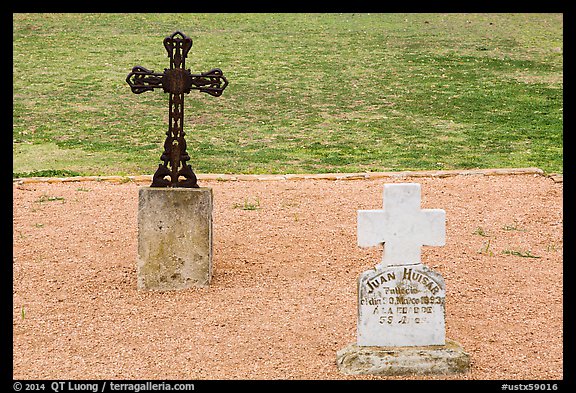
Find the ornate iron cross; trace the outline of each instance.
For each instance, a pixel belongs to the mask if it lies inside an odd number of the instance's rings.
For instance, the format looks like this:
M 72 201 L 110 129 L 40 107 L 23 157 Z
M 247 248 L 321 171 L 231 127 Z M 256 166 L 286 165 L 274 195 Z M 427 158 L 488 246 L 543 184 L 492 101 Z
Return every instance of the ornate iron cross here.
M 160 158 L 162 162 L 153 176 L 151 187 L 177 187 L 198 188 L 197 178 L 187 161 L 191 159 L 186 150 L 185 133 L 183 129 L 184 113 L 184 94 L 194 90 L 198 90 L 216 97 L 220 96 L 228 83 L 221 70 L 216 68 L 202 74 L 192 74 L 189 69 L 185 69 L 185 60 L 192 45 L 192 39 L 178 31 L 165 38 L 163 42 L 170 59 L 170 68 L 161 73 L 156 73 L 141 66 L 135 66 L 125 80 L 130 86 L 133 93 L 138 94 L 158 88 L 162 88 L 165 93 L 169 93 L 169 125 L 164 144 L 164 151 Z

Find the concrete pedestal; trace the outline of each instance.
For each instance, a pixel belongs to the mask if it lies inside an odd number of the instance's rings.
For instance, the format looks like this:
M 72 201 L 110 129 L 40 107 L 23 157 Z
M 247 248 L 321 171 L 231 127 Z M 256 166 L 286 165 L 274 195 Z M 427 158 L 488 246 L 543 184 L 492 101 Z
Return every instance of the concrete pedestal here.
M 354 343 L 337 352 L 337 366 L 342 373 L 352 375 L 364 374 L 394 376 L 405 375 L 443 375 L 467 372 L 470 366 L 470 357 L 457 342 L 446 339 L 446 345 L 413 347 L 393 347 L 359 346 Z
M 211 188 L 167 188 L 143 187 L 139 189 L 137 283 L 139 289 L 154 290 L 175 290 L 209 285 L 212 274 L 212 221 L 213 197 Z

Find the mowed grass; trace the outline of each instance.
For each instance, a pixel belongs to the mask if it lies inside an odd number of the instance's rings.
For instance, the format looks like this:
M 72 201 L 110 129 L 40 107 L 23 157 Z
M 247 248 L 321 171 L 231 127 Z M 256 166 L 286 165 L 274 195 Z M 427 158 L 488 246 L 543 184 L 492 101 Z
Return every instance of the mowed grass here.
M 13 174 L 52 170 L 72 171 L 84 174 L 152 174 L 158 166 L 167 127 L 169 96 L 161 91 L 133 94 L 124 79 L 136 64 L 160 72 L 169 65 L 162 39 L 179 29 L 194 41 L 186 65 L 195 73 L 221 67 L 230 84 L 222 96 L 217 98 L 194 91 L 186 97 L 184 126 L 192 166 L 197 173 L 302 173 L 522 167 L 535 166 L 547 172 L 563 172 L 563 15 L 559 14 L 202 14 L 57 14 L 13 14 Z

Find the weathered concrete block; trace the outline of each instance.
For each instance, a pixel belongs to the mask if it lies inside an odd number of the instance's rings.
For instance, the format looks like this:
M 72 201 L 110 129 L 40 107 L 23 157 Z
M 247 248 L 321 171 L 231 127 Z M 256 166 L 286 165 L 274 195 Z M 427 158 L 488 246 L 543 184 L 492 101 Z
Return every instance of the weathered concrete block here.
M 447 339 L 445 345 L 437 346 L 407 347 L 395 347 L 359 346 L 354 343 L 337 352 L 337 367 L 342 373 L 352 375 L 362 375 L 366 374 L 394 376 L 405 375 L 442 375 L 468 372 L 470 365 L 470 357 L 457 342 Z
M 139 191 L 137 280 L 139 289 L 156 290 L 174 290 L 209 285 L 212 274 L 212 221 L 213 197 L 211 188 L 168 188 L 142 187 Z

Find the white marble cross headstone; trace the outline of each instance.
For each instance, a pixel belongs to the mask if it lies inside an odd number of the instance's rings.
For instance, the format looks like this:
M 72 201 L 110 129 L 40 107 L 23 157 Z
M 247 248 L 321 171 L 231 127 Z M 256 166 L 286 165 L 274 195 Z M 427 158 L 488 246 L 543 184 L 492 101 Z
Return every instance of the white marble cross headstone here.
M 445 242 L 445 211 L 440 209 L 420 209 L 421 195 L 420 183 L 403 183 L 401 184 L 385 184 L 383 196 L 383 210 L 358 210 L 357 233 L 358 245 L 362 247 L 369 247 L 384 244 L 384 250 L 382 260 L 378 267 L 421 264 L 421 249 L 422 245 L 433 246 L 443 246 Z
M 357 345 L 386 347 L 440 345 L 445 345 L 445 323 L 444 314 L 445 284 L 441 275 L 429 269 L 421 263 L 421 247 L 425 245 L 440 246 L 445 245 L 445 211 L 440 209 L 420 209 L 421 194 L 420 183 L 404 183 L 400 184 L 384 184 L 383 210 L 359 210 L 357 224 L 358 245 L 365 247 L 384 245 L 382 261 L 376 267 L 360 274 L 358 284 L 358 320 Z
M 445 309 L 446 285 L 442 275 L 421 263 L 421 246 L 444 246 L 446 238 L 445 211 L 440 209 L 421 209 L 421 189 L 418 183 L 384 184 L 383 210 L 359 210 L 357 225 L 358 245 L 364 247 L 384 245 L 382 261 L 373 268 L 361 273 L 358 278 L 357 342 L 338 352 L 337 364 L 340 369 L 349 374 L 376 374 L 389 375 L 443 373 L 449 370 L 464 371 L 469 367 L 469 357 L 456 342 L 447 342 L 445 324 Z

